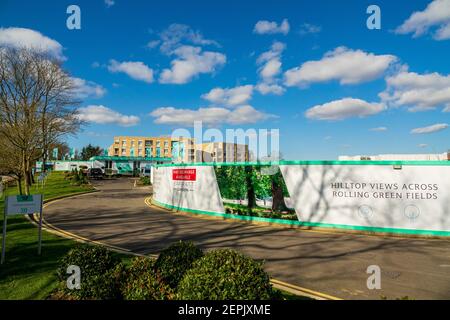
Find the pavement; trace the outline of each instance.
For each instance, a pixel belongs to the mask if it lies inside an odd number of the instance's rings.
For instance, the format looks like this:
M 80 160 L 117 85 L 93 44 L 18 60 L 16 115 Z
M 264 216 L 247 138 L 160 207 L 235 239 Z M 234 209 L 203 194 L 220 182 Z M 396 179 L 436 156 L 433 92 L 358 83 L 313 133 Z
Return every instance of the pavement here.
M 150 194 L 150 188 L 135 188 L 131 179 L 119 179 L 94 182 L 95 187 L 101 192 L 60 200 L 47 206 L 44 212 L 44 217 L 47 222 L 60 229 L 88 239 L 125 249 L 140 254 L 155 254 L 177 240 L 189 240 L 206 250 L 221 248 L 234 248 L 259 260 L 264 260 L 265 270 L 275 279 L 343 299 L 379 299 L 383 296 L 393 299 L 407 296 L 412 299 L 450 299 L 450 240 L 442 239 L 423 239 L 347 234 L 271 226 L 263 226 L 245 222 L 206 218 L 198 216 L 176 214 L 168 210 L 153 206 L 149 207 L 144 201 Z M 367 268 L 373 264 L 381 268 L 381 289 L 368 290 L 367 285 Z

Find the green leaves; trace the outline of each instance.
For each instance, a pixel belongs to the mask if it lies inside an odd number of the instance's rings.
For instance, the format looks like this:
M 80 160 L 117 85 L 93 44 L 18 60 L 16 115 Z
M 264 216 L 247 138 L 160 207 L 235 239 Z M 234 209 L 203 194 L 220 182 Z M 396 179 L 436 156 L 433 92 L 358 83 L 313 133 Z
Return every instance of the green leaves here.
M 155 270 L 164 282 L 168 284 L 171 288 L 175 289 L 187 270 L 191 268 L 192 263 L 199 258 L 203 256 L 203 252 L 191 242 L 184 242 L 180 241 L 165 249 L 161 252 L 155 264 Z
M 228 249 L 220 249 L 211 251 L 194 263 L 191 269 L 187 272 L 178 286 L 178 298 L 185 300 L 230 300 L 234 299 L 239 300 L 262 300 L 271 299 L 274 293 L 270 281 L 268 274 L 262 269 L 262 264 L 234 250 Z

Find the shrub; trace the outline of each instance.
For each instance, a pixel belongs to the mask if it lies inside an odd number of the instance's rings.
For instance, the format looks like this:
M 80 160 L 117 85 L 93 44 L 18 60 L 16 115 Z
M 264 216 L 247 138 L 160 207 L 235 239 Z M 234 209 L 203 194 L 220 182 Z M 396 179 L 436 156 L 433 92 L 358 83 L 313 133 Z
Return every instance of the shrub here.
M 274 292 L 270 283 L 268 274 L 262 269 L 262 264 L 234 250 L 228 249 L 221 249 L 211 251 L 195 262 L 190 270 L 185 275 L 179 284 L 177 293 L 179 298 L 185 300 L 229 300 L 233 299 L 240 300 L 264 300 L 274 298 Z
M 144 176 L 140 178 L 140 180 L 141 184 L 147 186 L 147 185 L 151 185 L 150 177 L 146 176 Z
M 191 242 L 185 242 L 179 241 L 165 249 L 161 252 L 155 264 L 155 269 L 162 280 L 172 288 L 175 289 L 187 270 L 191 268 L 193 262 L 203 256 L 203 252 Z
M 143 257 L 138 257 L 132 260 L 131 265 L 126 272 L 126 280 L 123 282 L 122 291 L 123 298 L 127 300 L 163 300 L 172 298 L 174 294 L 170 287 L 159 281 L 154 270 L 154 267 L 156 260 L 154 259 Z
M 76 289 L 70 290 L 63 286 L 66 293 L 79 299 L 105 299 L 115 297 L 117 290 L 114 286 L 110 287 L 111 282 L 110 278 L 113 271 L 120 264 L 120 260 L 109 251 L 104 248 L 99 246 L 77 245 L 66 254 L 60 261 L 57 273 L 60 280 L 66 282 L 68 275 L 66 272 L 68 266 L 72 265 L 79 266 L 81 273 L 81 289 Z
M 121 262 L 112 269 L 104 274 L 99 276 L 95 276 L 92 280 L 91 296 L 92 298 L 104 300 L 109 299 L 113 299 L 115 300 L 122 299 L 122 290 L 123 284 L 126 280 L 126 270 L 125 266 Z

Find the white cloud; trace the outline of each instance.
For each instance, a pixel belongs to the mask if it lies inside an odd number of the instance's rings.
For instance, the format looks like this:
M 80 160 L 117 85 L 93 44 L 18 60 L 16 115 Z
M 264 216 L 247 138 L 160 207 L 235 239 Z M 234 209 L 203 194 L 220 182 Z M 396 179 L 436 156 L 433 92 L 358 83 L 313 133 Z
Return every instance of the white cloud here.
M 428 147 L 428 144 L 419 144 L 418 147 L 420 148 L 424 148 Z
M 170 107 L 159 108 L 150 113 L 152 117 L 156 118 L 154 122 L 158 124 L 167 124 L 192 126 L 195 121 L 201 121 L 205 124 L 210 125 L 217 125 L 224 124 L 235 125 L 250 124 L 269 119 L 275 117 L 275 116 L 261 112 L 248 105 L 242 105 L 231 110 L 226 108 L 214 107 L 200 108 L 196 110 L 188 109 L 181 109 Z
M 369 129 L 369 131 L 378 132 L 383 132 L 388 130 L 387 127 L 377 127 Z
M 281 42 L 275 41 L 272 45 L 269 51 L 264 52 L 258 57 L 257 62 L 258 64 L 262 64 L 266 62 L 276 58 L 280 58 L 281 54 L 285 50 L 286 46 L 285 44 Z
M 413 36 L 418 37 L 428 33 L 429 29 L 434 27 L 438 28 L 433 35 L 436 40 L 443 40 L 450 39 L 450 0 L 435 0 L 428 4 L 425 10 L 415 12 L 400 26 L 395 31 L 396 33 L 403 34 L 414 33 Z
M 212 73 L 219 67 L 226 63 L 226 56 L 221 53 L 208 51 L 202 52 L 201 47 L 185 46 L 180 46 L 171 53 L 178 57 L 171 62 L 171 69 L 164 69 L 161 73 L 159 80 L 160 83 L 182 84 L 187 83 L 200 74 Z
M 124 115 L 109 108 L 102 105 L 88 105 L 90 106 L 79 108 L 78 111 L 78 115 L 79 119 L 83 121 L 101 124 L 116 124 L 120 126 L 127 127 L 137 125 L 140 121 L 139 117 L 135 116 L 130 116 Z
M 271 47 L 268 51 L 262 53 L 257 59 L 257 64 L 261 65 L 259 69 L 259 75 L 261 79 L 260 83 L 255 87 L 262 95 L 270 94 L 282 95 L 286 90 L 278 84 L 281 81 L 276 77 L 281 73 L 282 69 L 281 56 L 286 47 L 284 43 L 278 42 L 274 42 Z
M 153 75 L 153 70 L 147 66 L 142 62 L 119 62 L 115 60 L 110 60 L 110 64 L 108 66 L 108 70 L 113 73 L 123 72 L 133 79 L 150 83 L 154 82 Z
M 396 74 L 386 78 L 387 87 L 386 90 L 379 94 L 380 98 L 385 102 L 394 107 L 407 106 L 410 111 L 424 111 L 433 109 L 439 106 L 444 106 L 444 112 L 450 108 L 450 75 L 445 76 L 438 73 L 420 74 L 403 70 Z
M 213 40 L 204 38 L 203 34 L 199 31 L 193 29 L 187 25 L 174 23 L 170 25 L 166 30 L 162 31 L 159 35 L 161 44 L 160 49 L 163 53 L 168 54 L 172 54 L 174 50 L 178 47 L 183 45 L 183 42 L 192 44 L 200 46 L 212 45 L 220 48 L 220 44 Z
M 160 45 L 161 41 L 159 40 L 151 40 L 153 41 L 149 41 L 146 46 L 151 49 L 155 48 Z
M 155 48 L 159 46 L 160 51 L 165 55 L 174 57 L 171 62 L 171 67 L 163 69 L 159 78 L 159 83 L 170 84 L 184 84 L 189 82 L 200 74 L 214 73 L 218 67 L 226 64 L 226 56 L 222 53 L 210 51 L 204 51 L 202 46 L 213 46 L 220 47 L 220 44 L 213 40 L 205 38 L 201 32 L 193 29 L 187 25 L 174 23 L 158 34 L 159 38 L 148 42 L 147 48 Z
M 281 72 L 281 56 L 286 47 L 284 43 L 278 42 L 274 42 L 269 50 L 261 54 L 257 59 L 257 64 L 262 65 L 260 69 L 260 76 L 267 81 L 269 81 Z
M 277 95 L 281 95 L 285 92 L 285 88 L 277 84 L 269 84 L 262 82 L 264 83 L 260 83 L 254 88 L 263 95 L 272 94 Z
M 89 98 L 87 97 L 99 98 L 103 97 L 106 93 L 107 92 L 105 88 L 103 86 L 99 85 L 94 82 L 85 80 L 80 78 L 72 77 L 72 81 L 75 88 L 73 91 L 75 95 L 76 95 L 80 98 Z
M 437 30 L 435 34 L 435 39 L 438 40 L 445 40 L 450 39 L 450 23 L 448 23 Z
M 222 105 L 228 107 L 232 107 L 245 104 L 252 98 L 253 90 L 253 85 L 244 85 L 232 88 L 215 88 L 207 93 L 202 95 L 201 97 L 206 100 L 216 105 Z
M 343 47 L 339 47 L 325 54 L 321 60 L 304 62 L 301 66 L 289 70 L 285 72 L 285 85 L 290 86 L 306 86 L 310 83 L 319 82 L 324 82 L 332 80 L 337 80 L 342 84 L 353 84 L 365 82 L 375 79 L 381 76 L 392 63 L 398 59 L 392 55 L 376 55 L 372 53 L 368 53 L 361 50 L 354 50 Z
M 321 32 L 322 29 L 321 26 L 319 26 L 307 23 L 304 23 L 300 28 L 299 33 L 300 35 L 315 34 Z
M 10 28 L 0 28 L 0 46 L 3 46 L 15 48 L 19 48 L 24 47 L 38 51 L 46 53 L 58 60 L 64 60 L 66 59 L 63 54 L 63 49 L 62 45 L 58 42 L 48 37 L 37 31 L 29 29 L 23 28 L 18 28 L 12 27 Z
M 254 28 L 253 32 L 257 34 L 275 34 L 280 33 L 285 35 L 289 33 L 290 27 L 289 23 L 287 19 L 285 19 L 279 24 L 279 26 L 277 22 L 273 22 L 265 20 L 258 21 L 255 25 Z
M 114 5 L 115 3 L 115 1 L 113 0 L 104 0 L 105 4 L 108 8 Z
M 273 59 L 269 61 L 260 69 L 260 76 L 264 79 L 271 79 L 276 76 L 281 72 L 281 68 L 282 64 L 280 60 L 278 59 Z
M 411 134 L 427 134 L 441 131 L 447 128 L 448 128 L 449 125 L 445 123 L 440 123 L 436 124 L 424 127 L 418 128 L 411 130 Z
M 319 120 L 341 120 L 353 117 L 363 117 L 373 115 L 381 112 L 387 108 L 383 103 L 370 103 L 360 99 L 348 98 L 344 98 L 344 99 L 332 101 L 321 105 L 317 105 L 311 108 L 306 111 L 306 117 L 310 119 Z

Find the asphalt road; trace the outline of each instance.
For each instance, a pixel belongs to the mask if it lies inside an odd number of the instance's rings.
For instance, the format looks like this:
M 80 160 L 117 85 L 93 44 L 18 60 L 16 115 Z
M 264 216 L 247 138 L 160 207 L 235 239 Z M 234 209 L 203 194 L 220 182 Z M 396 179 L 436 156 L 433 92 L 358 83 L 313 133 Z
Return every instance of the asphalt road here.
M 149 194 L 149 189 L 134 188 L 130 179 L 96 182 L 96 186 L 102 192 L 61 200 L 50 205 L 45 209 L 44 216 L 47 221 L 56 227 L 89 239 L 99 241 L 143 254 L 156 253 L 177 240 L 190 240 L 206 250 L 226 247 L 237 249 L 257 259 L 265 260 L 265 270 L 276 279 L 303 287 L 346 299 L 379 299 L 382 295 L 392 299 L 407 296 L 414 299 L 450 299 L 450 240 L 405 239 L 401 238 L 327 233 L 277 227 L 269 227 L 241 222 L 234 222 L 208 219 L 171 213 L 170 211 L 145 205 L 144 200 Z M 369 275 L 366 271 L 369 265 L 378 265 L 381 269 L 381 290 L 369 290 L 366 283 Z

